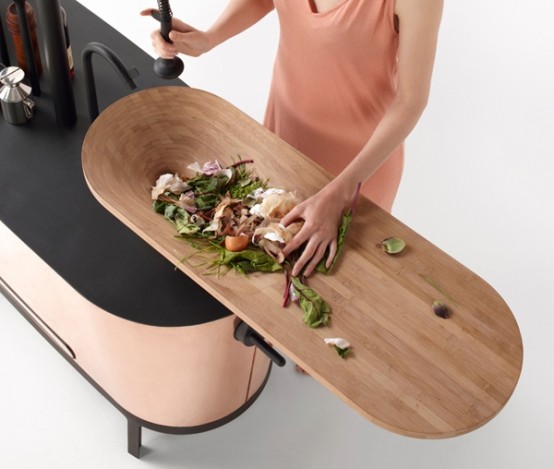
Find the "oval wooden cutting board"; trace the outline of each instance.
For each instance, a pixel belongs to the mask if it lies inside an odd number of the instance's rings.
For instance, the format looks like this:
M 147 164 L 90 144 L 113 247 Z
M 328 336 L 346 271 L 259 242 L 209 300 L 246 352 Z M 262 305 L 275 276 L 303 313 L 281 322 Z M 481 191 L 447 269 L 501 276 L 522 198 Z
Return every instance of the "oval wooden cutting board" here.
M 253 158 L 256 172 L 274 185 L 296 191 L 302 199 L 315 192 L 329 181 L 329 174 L 229 103 L 207 92 L 183 87 L 161 87 L 138 92 L 116 102 L 96 119 L 86 136 L 81 157 L 88 186 L 102 205 L 143 239 L 330 390 L 372 422 L 397 433 L 420 438 L 441 438 L 464 434 L 488 422 L 504 407 L 515 387 L 521 372 L 523 353 L 519 327 L 506 303 L 485 281 L 392 216 L 361 196 L 341 260 L 331 275 L 315 274 L 308 282 L 332 307 L 330 326 L 312 330 L 303 324 L 301 311 L 295 304 L 283 309 L 284 274 L 255 274 L 244 278 L 232 272 L 218 278 L 181 260 L 195 251 L 188 244 L 175 238 L 174 227 L 151 209 L 150 189 L 160 174 L 168 171 L 190 176 L 189 163 L 216 159 L 225 166 L 238 158 Z M 405 239 L 408 248 L 394 257 L 375 246 L 390 235 Z M 323 342 L 324 337 L 343 337 L 353 345 L 352 352 L 345 360 Z M 441 319 L 432 312 L 432 304 L 436 299 L 447 303 L 453 314 L 449 319 Z M 187 298 L 183 297 L 183 315 L 187 309 Z

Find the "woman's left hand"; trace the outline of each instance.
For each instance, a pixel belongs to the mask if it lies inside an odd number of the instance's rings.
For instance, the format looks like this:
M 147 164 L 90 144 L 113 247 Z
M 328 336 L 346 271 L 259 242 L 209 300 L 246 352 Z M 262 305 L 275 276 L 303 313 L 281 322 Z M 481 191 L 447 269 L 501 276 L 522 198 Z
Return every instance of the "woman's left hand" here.
M 306 243 L 302 253 L 294 265 L 292 275 L 297 276 L 301 273 L 308 276 L 312 273 L 328 249 L 329 251 L 325 264 L 329 268 L 337 251 L 337 242 L 338 228 L 341 221 L 343 212 L 348 205 L 349 201 L 337 196 L 328 186 L 295 207 L 280 222 L 286 226 L 300 219 L 304 220 L 303 227 L 286 246 L 283 252 L 285 257 Z

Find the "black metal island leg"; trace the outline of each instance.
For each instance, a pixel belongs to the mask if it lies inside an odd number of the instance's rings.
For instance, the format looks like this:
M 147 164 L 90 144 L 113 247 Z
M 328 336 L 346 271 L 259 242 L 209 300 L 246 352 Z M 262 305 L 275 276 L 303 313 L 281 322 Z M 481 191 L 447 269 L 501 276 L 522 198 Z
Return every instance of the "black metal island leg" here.
M 128 438 L 128 453 L 136 457 L 136 458 L 140 458 L 141 438 L 142 428 L 138 421 L 132 418 L 128 417 L 127 420 L 128 424 L 127 426 L 128 430 L 127 434 Z

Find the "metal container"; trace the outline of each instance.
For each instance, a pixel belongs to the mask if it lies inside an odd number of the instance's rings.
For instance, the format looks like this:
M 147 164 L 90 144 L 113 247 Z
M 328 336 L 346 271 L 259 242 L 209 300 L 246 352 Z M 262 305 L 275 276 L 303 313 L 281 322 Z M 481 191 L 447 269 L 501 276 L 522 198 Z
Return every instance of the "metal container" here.
M 31 98 L 31 87 L 21 83 L 25 76 L 23 70 L 18 67 L 12 66 L 6 68 L 0 72 L 0 82 L 3 86 L 0 90 L 0 101 L 3 114 L 5 119 L 8 123 L 18 125 L 26 123 L 33 116 L 35 104 Z

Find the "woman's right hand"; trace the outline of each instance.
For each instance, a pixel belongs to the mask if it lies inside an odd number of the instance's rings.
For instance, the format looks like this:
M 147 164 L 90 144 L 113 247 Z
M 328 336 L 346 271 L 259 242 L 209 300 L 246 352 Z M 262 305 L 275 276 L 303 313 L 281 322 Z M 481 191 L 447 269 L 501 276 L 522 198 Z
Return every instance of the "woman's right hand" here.
M 164 40 L 160 33 L 159 29 L 151 32 L 152 44 L 159 57 L 171 59 L 180 53 L 190 56 L 197 57 L 212 49 L 214 45 L 209 34 L 206 32 L 198 30 L 176 18 L 172 18 L 172 30 L 169 35 L 172 44 Z M 151 16 L 155 9 L 147 9 L 140 12 L 141 16 Z

